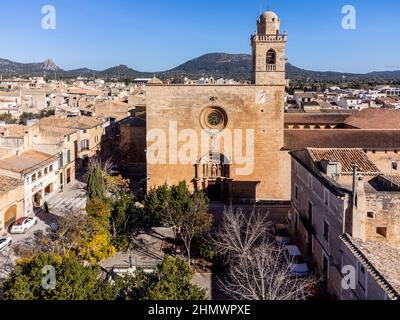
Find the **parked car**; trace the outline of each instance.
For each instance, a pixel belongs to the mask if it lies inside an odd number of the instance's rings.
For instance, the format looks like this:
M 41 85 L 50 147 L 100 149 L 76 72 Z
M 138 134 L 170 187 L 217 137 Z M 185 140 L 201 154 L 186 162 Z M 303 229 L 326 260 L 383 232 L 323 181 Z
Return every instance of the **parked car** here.
M 285 248 L 285 257 L 286 261 L 289 265 L 292 275 L 300 277 L 306 277 L 310 275 L 310 273 L 307 265 L 306 260 L 301 253 L 299 249 L 296 245 L 287 245 Z
M 35 217 L 23 217 L 19 219 L 12 225 L 10 232 L 12 234 L 21 234 L 26 233 L 26 231 L 30 229 L 35 225 L 37 224 L 37 218 Z
M 290 244 L 290 235 L 286 225 L 280 224 L 276 224 L 275 227 L 275 242 L 280 246 L 285 246 L 289 244 Z
M 11 246 L 12 242 L 12 238 L 10 237 L 1 237 L 0 240 L 0 250 L 2 250 L 6 248 L 7 247 Z

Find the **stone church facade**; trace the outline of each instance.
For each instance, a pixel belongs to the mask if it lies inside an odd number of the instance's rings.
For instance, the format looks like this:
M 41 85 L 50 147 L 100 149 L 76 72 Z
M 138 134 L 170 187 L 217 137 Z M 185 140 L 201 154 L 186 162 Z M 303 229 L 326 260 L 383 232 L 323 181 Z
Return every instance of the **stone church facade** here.
M 274 12 L 264 12 L 257 21 L 257 33 L 251 37 L 253 53 L 253 85 L 172 85 L 152 84 L 147 87 L 147 108 L 146 112 L 147 136 L 147 188 L 150 189 L 166 183 L 170 185 L 185 181 L 194 189 L 206 190 L 211 200 L 244 202 L 289 200 L 290 196 L 290 162 L 288 152 L 282 151 L 284 140 L 284 111 L 286 34 L 280 34 L 280 20 Z

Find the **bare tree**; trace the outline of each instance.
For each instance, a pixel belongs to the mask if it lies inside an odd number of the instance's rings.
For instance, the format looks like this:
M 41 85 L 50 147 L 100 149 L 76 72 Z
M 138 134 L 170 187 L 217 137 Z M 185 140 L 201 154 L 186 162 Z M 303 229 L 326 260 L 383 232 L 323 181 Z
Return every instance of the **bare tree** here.
M 212 241 L 219 253 L 223 255 L 227 264 L 227 276 L 219 281 L 221 289 L 228 295 L 235 299 L 254 300 L 293 300 L 304 299 L 308 296 L 309 288 L 316 284 L 316 279 L 310 277 L 302 278 L 293 276 L 291 269 L 291 263 L 285 262 L 284 249 L 276 245 L 271 235 L 271 224 L 268 218 L 268 214 L 263 214 L 254 210 L 247 215 L 241 208 L 234 212 L 233 207 L 225 210 L 223 222 L 219 231 Z
M 230 265 L 228 271 L 227 278 L 219 281 L 221 289 L 227 294 L 235 299 L 254 300 L 301 300 L 306 299 L 309 295 L 310 290 L 316 283 L 316 279 L 312 277 L 306 277 L 302 278 L 293 276 L 291 272 L 290 263 L 285 262 L 284 257 L 284 250 L 278 247 L 273 243 L 265 243 L 252 250 L 250 254 L 238 260 Z
M 57 230 L 53 230 L 53 234 L 48 235 L 53 239 L 48 242 L 51 247 L 51 251 L 55 253 L 64 255 L 69 253 L 78 247 L 79 243 L 86 232 L 87 216 L 78 211 L 73 212 L 65 212 L 57 218 Z
M 246 256 L 258 243 L 263 242 L 271 235 L 271 224 L 268 218 L 268 212 L 267 214 L 257 211 L 253 207 L 251 213 L 247 213 L 240 209 L 235 212 L 233 208 L 229 207 L 224 209 L 224 216 L 221 227 L 212 241 L 219 253 L 229 259 Z

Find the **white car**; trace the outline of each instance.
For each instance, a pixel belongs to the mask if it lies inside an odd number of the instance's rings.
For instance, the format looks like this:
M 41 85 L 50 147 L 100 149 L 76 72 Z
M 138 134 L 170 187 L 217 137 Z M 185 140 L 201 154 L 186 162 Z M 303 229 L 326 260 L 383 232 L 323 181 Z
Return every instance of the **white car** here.
M 35 217 L 23 217 L 19 219 L 12 225 L 10 232 L 12 234 L 22 234 L 33 227 L 33 226 L 37 224 L 37 218 Z
M 290 235 L 286 225 L 280 224 L 276 224 L 275 227 L 275 241 L 280 247 L 286 246 L 290 244 Z
M 286 261 L 289 265 L 290 270 L 292 274 L 292 275 L 300 277 L 306 277 L 310 275 L 310 273 L 305 259 L 301 253 L 298 247 L 294 245 L 289 245 L 285 247 L 285 257 Z
M 11 246 L 12 242 L 12 238 L 10 237 L 1 237 L 0 240 L 0 250 L 2 250 L 9 246 Z

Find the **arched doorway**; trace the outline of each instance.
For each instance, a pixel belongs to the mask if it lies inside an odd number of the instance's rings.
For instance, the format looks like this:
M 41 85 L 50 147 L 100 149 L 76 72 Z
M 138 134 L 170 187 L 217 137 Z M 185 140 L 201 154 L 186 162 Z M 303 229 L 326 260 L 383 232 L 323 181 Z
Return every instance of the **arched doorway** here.
M 196 165 L 195 179 L 197 183 L 196 188 L 205 190 L 207 192 L 208 196 L 211 201 L 224 201 L 229 200 L 230 189 L 229 184 L 231 180 L 230 177 L 230 172 L 231 162 L 224 155 L 215 152 L 211 152 L 200 159 Z
M 5 211 L 4 220 L 5 222 L 4 226 L 6 230 L 8 229 L 10 225 L 16 221 L 17 213 L 17 206 L 15 205 L 7 209 L 6 213 Z

